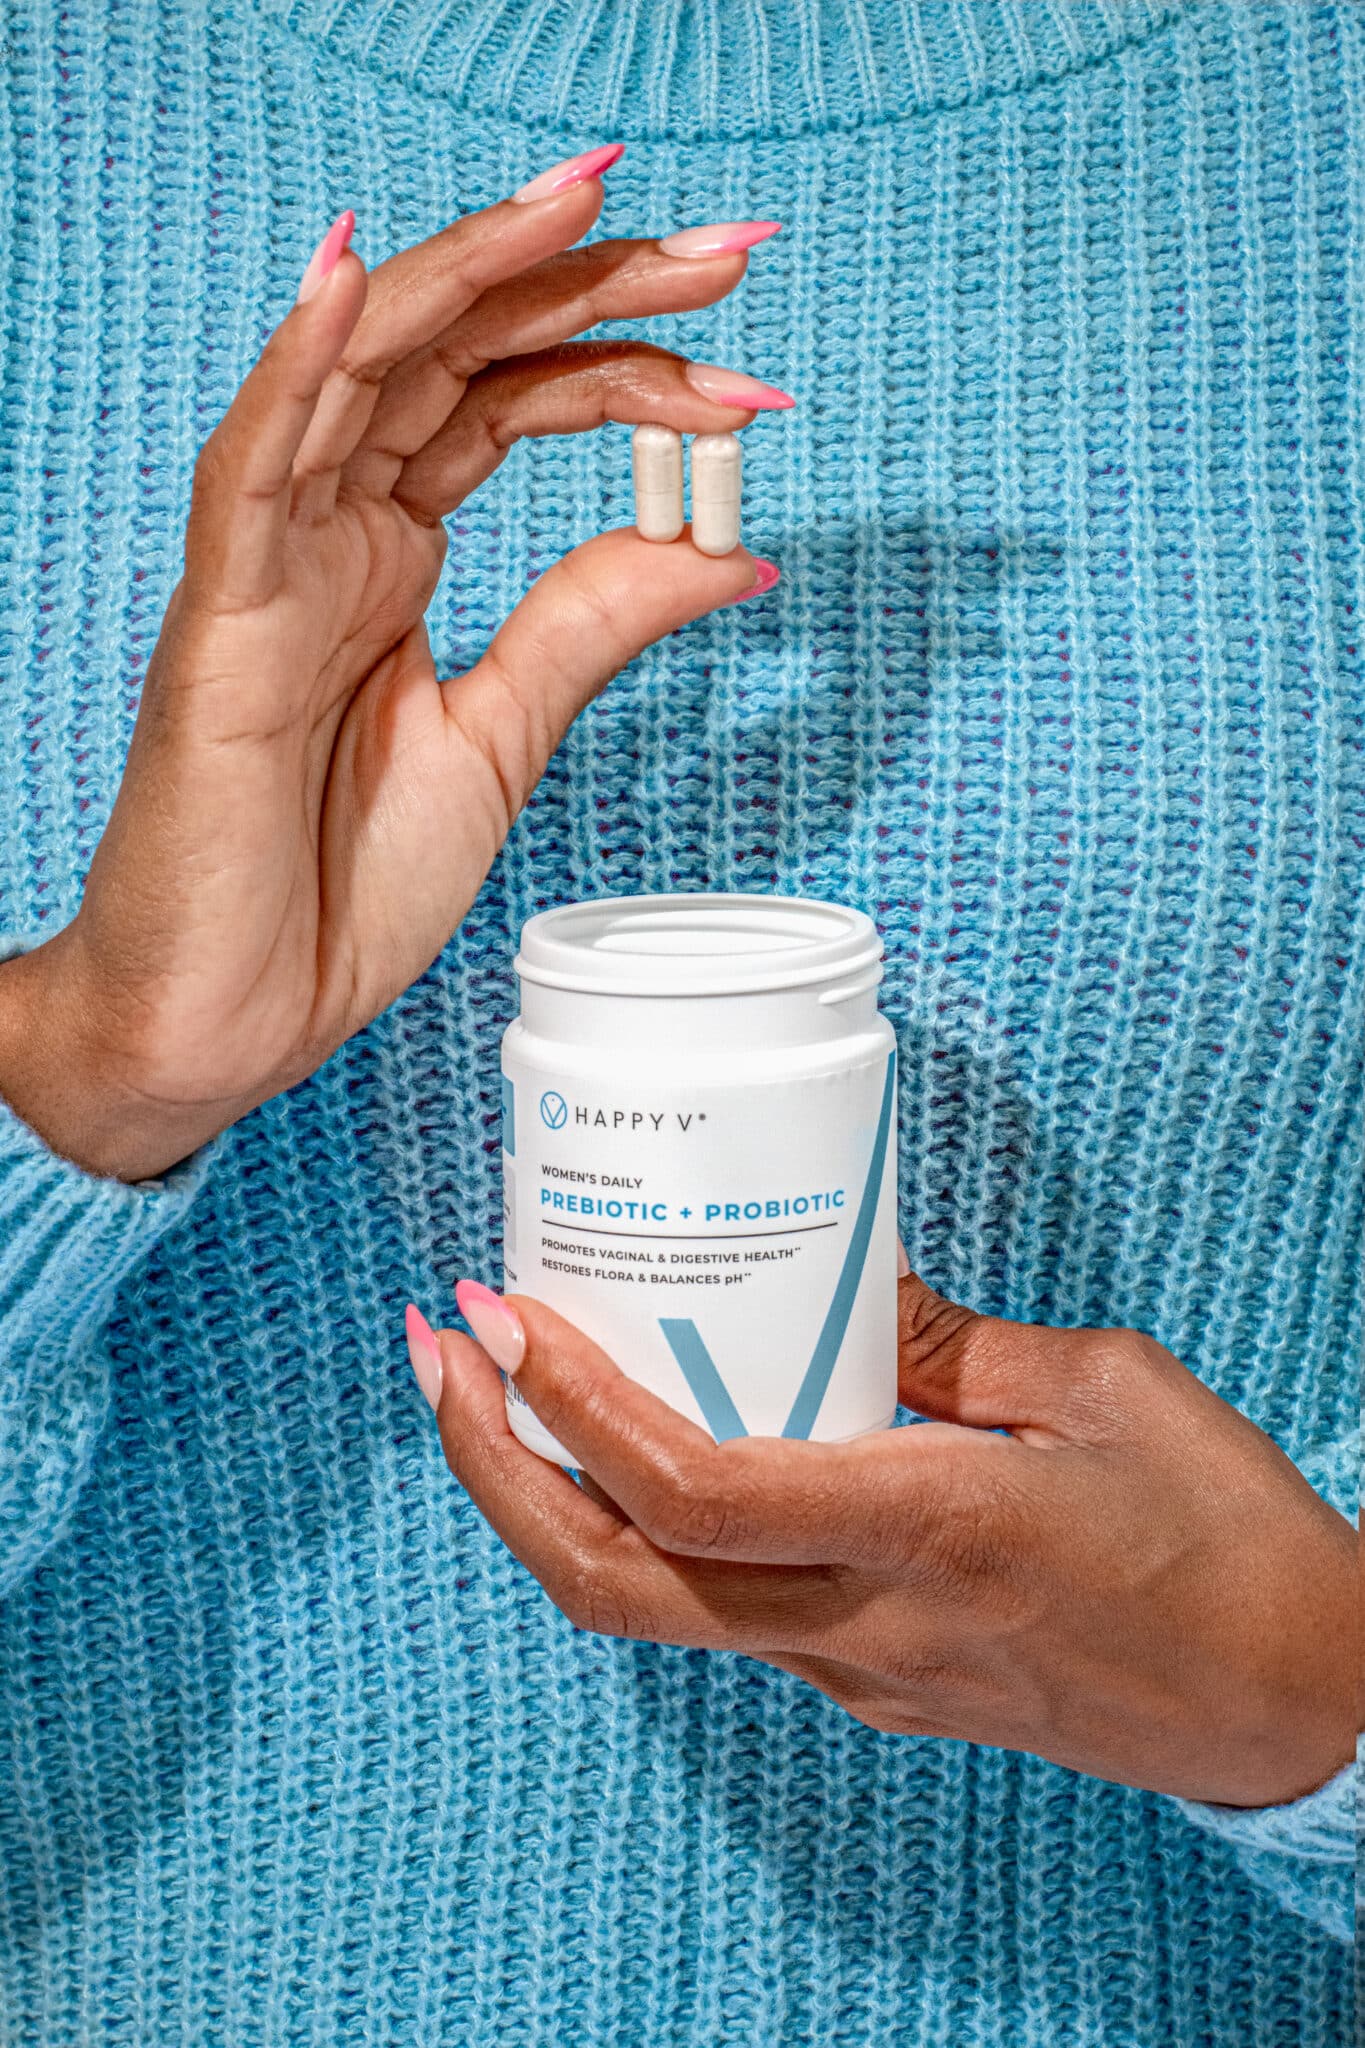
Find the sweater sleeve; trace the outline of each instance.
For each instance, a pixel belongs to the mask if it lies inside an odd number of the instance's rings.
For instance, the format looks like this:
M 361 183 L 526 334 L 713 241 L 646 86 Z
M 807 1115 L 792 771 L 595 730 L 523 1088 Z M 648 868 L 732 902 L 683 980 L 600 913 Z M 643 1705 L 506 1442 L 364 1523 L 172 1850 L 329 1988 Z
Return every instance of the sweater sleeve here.
M 202 1184 L 221 1137 L 195 1152 L 160 1178 L 135 1184 L 95 1176 L 55 1153 L 0 1097 L 0 1598 L 34 1566 L 64 1531 L 110 1405 L 110 1366 L 103 1339 L 121 1284 L 187 1207 Z M 0 961 L 38 941 L 0 933 Z
M 1360 1738 L 1356 1758 L 1322 1786 L 1297 1801 L 1261 1809 L 1247 1809 L 1176 1799 L 1175 1803 L 1192 1823 L 1224 1841 L 1248 1877 L 1292 1912 L 1309 1919 L 1343 1942 L 1353 1940 L 1357 1843 L 1361 1834 L 1360 1791 L 1365 1758 L 1365 1738 Z M 1302 1468 L 1321 1494 L 1351 1520 L 1358 1518 L 1361 1437 L 1358 1427 Z

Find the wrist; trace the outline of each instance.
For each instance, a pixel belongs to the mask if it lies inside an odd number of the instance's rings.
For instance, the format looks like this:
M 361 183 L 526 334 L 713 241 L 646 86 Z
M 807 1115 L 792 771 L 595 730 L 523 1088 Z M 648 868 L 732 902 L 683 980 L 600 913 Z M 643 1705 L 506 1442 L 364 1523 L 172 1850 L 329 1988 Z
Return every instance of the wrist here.
M 1243 1795 L 1218 1802 L 1248 1811 L 1257 1811 L 1289 1806 L 1320 1791 L 1356 1758 L 1356 1742 L 1342 1739 L 1339 1734 L 1291 1756 L 1286 1755 L 1275 1764 L 1268 1764 L 1257 1789 L 1248 1788 Z
M 58 1154 L 89 1173 L 132 1183 L 165 1173 L 223 1126 L 207 1118 L 202 1108 L 161 1102 L 117 1066 L 100 1024 L 100 1005 L 81 961 L 79 933 L 74 922 L 39 946 L 0 962 L 0 1098 Z
M 1317 1500 L 1314 1515 L 1322 1540 L 1316 1555 L 1304 1560 L 1313 1593 L 1297 1603 L 1309 1626 L 1300 1634 L 1283 1620 L 1267 1624 L 1266 1633 L 1281 1650 L 1284 1662 L 1276 1661 L 1262 1724 L 1263 1741 L 1243 1757 L 1246 1779 L 1234 1789 L 1209 1795 L 1219 1803 L 1256 1810 L 1290 1805 L 1321 1790 L 1355 1759 L 1363 1709 L 1355 1621 L 1356 1533 L 1352 1525 L 1325 1502 Z

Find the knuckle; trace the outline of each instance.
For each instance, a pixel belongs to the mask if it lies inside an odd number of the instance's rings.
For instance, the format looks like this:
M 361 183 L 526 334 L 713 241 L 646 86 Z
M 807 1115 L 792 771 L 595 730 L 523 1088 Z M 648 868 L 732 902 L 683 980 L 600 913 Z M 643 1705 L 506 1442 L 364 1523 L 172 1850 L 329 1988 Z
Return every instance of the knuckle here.
M 481 448 L 483 461 L 496 467 L 521 437 L 515 398 L 499 383 L 474 384 L 461 409 L 461 425 L 476 438 Z
M 488 374 L 493 359 L 472 347 L 468 339 L 457 330 L 454 334 L 442 334 L 431 344 L 431 359 L 441 367 L 458 390 L 474 385 Z
M 585 1374 L 573 1358 L 552 1344 L 544 1347 L 539 1361 L 547 1368 L 536 1381 L 533 1406 L 545 1427 L 555 1434 L 563 1423 L 572 1428 L 576 1424 L 591 1435 L 612 1433 L 617 1419 L 611 1402 L 597 1382 Z
M 372 397 L 378 394 L 382 387 L 385 369 L 373 362 L 368 362 L 351 353 L 344 352 L 329 374 L 343 381 L 358 393 Z
M 680 1554 L 703 1555 L 723 1553 L 738 1532 L 738 1520 L 733 1502 L 715 1479 L 685 1467 L 660 1477 L 654 1488 L 660 1503 L 652 1519 L 656 1532 L 651 1539 Z
M 1138 1392 L 1156 1376 L 1163 1375 L 1171 1356 L 1152 1340 L 1134 1329 L 1080 1331 L 1071 1339 L 1067 1373 L 1070 1409 L 1083 1433 L 1105 1439 L 1120 1433 Z
M 970 1347 L 981 1345 L 983 1320 L 970 1310 L 941 1297 L 926 1288 L 903 1290 L 900 1307 L 899 1340 L 917 1369 L 926 1373 L 947 1372 L 956 1362 L 964 1360 Z
M 507 1430 L 497 1412 L 471 1412 L 461 1411 L 459 1428 L 450 1430 L 450 1448 L 458 1458 L 465 1474 L 479 1481 L 482 1489 L 507 1494 L 515 1485 L 520 1464 L 519 1445 Z M 443 1369 L 448 1373 L 453 1369 L 447 1359 Z M 457 1376 L 460 1362 L 456 1360 L 455 1371 Z
M 591 1631 L 592 1602 L 589 1575 L 581 1563 L 576 1561 L 549 1573 L 541 1573 L 542 1583 L 555 1604 L 574 1628 Z
M 1124 1329 L 1118 1333 L 1123 1351 L 1134 1370 L 1141 1370 L 1163 1377 L 1186 1369 L 1169 1349 L 1149 1334 L 1136 1329 Z
M 949 1483 L 926 1526 L 923 1558 L 937 1574 L 960 1589 L 964 1584 L 974 1587 L 994 1579 L 1005 1567 L 1013 1526 L 1013 1492 L 1002 1473 L 986 1474 L 976 1471 L 968 1483 Z
M 556 1595 L 557 1602 L 575 1627 L 590 1634 L 630 1639 L 642 1632 L 633 1607 L 599 1562 L 579 1561 L 571 1569 L 563 1588 L 563 1597 Z

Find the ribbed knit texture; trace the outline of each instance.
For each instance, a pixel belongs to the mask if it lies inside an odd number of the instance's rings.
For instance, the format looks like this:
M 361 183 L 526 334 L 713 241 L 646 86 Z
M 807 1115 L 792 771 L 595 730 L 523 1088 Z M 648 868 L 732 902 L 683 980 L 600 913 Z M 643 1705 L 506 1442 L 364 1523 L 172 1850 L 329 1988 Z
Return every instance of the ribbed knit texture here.
M 0 118 L 0 953 L 66 923 L 114 796 L 145 666 L 177 576 L 193 458 L 291 298 L 317 236 L 346 203 L 369 266 L 582 146 L 625 136 L 597 235 L 764 214 L 786 224 L 724 304 L 640 331 L 792 388 L 799 408 L 746 430 L 746 540 L 784 569 L 775 595 L 696 623 L 645 654 L 578 723 L 438 965 L 318 1074 L 151 1188 L 96 1183 L 0 1114 L 0 2038 L 4 2045 L 373 2043 L 595 2048 L 1017 2048 L 1334 2048 L 1351 2040 L 1349 1774 L 1284 1814 L 1227 1816 L 990 1750 L 877 1735 L 792 1679 L 749 1661 L 576 1634 L 448 1475 L 401 1342 L 404 1299 L 450 1321 L 457 1275 L 499 1279 L 498 1056 L 520 923 L 543 905 L 604 891 L 745 887 L 822 895 L 868 908 L 886 937 L 885 1005 L 901 1044 L 901 1234 L 929 1281 L 987 1311 L 1149 1329 L 1270 1433 L 1347 1512 L 1356 1493 L 1362 1201 L 1362 580 L 1365 576 L 1365 23 L 1359 8 L 1055 0 L 313 0 L 13 1 Z M 575 540 L 631 517 L 625 430 L 523 447 L 459 513 L 429 623 L 443 673 L 472 660 L 526 584 Z
M 0 1378 L 0 1598 L 37 1563 L 61 1531 L 82 1484 L 106 1418 L 109 1380 L 103 1361 L 105 1331 L 116 1306 L 121 1283 L 132 1278 L 164 1230 L 178 1219 L 201 1184 L 217 1147 L 206 1147 L 161 1180 L 131 1187 L 112 1182 L 97 1187 L 54 1154 L 41 1138 L 0 1105 L 0 1332 L 4 1332 Z M 0 941 L 0 958 L 15 950 L 11 942 Z

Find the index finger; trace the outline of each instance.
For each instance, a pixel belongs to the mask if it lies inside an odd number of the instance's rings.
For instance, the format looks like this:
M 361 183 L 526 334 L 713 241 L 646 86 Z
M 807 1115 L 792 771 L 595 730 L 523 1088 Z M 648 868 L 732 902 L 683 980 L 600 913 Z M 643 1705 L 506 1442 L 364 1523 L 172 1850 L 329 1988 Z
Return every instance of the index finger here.
M 718 1441 L 624 1372 L 590 1339 L 542 1303 L 516 1295 L 505 1298 L 526 1331 L 525 1353 L 515 1375 L 517 1387 L 539 1419 L 657 1547 L 671 1553 L 777 1564 L 857 1564 L 898 1559 L 929 1531 L 953 1519 L 997 1440 L 951 1424 L 928 1423 L 870 1434 L 841 1444 L 751 1435 Z
M 661 1552 L 638 1527 L 593 1500 L 563 1469 L 526 1448 L 507 1425 L 502 1386 L 488 1359 L 468 1337 L 444 1330 L 437 1335 L 444 1370 L 436 1415 L 447 1463 L 482 1514 L 575 1626 L 594 1632 L 709 1649 L 810 1648 L 820 1641 L 844 1607 L 846 1597 L 829 1572 L 804 1572 L 718 1560 L 688 1560 Z

